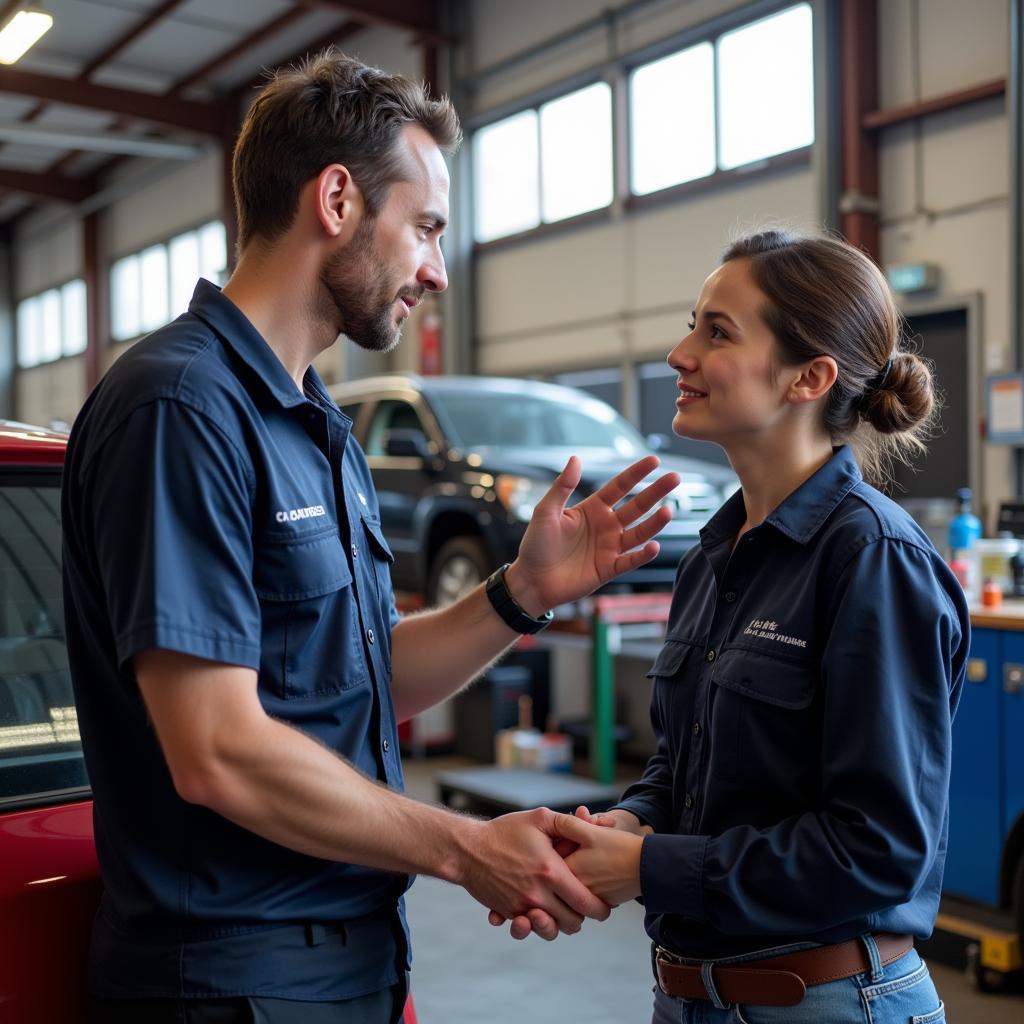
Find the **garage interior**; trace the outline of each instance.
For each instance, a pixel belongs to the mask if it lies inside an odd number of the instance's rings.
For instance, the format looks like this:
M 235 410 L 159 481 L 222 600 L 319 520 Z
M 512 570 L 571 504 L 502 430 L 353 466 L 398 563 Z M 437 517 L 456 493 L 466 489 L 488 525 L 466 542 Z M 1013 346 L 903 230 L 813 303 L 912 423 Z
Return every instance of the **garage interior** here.
M 719 448 L 670 433 L 676 380 L 664 357 L 683 335 L 705 276 L 730 238 L 759 226 L 837 230 L 883 268 L 919 352 L 933 362 L 944 397 L 941 425 L 921 463 L 896 473 L 892 493 L 948 556 L 948 529 L 966 487 L 993 555 L 1007 553 L 999 606 L 982 607 L 981 579 L 974 580 L 972 658 L 954 731 L 950 842 L 943 907 L 935 937 L 921 946 L 951 1020 L 983 1024 L 1021 1020 L 1024 1004 L 1024 582 L 1010 565 L 1024 532 L 1024 0 L 516 0 L 45 0 L 53 25 L 0 79 L 0 419 L 65 432 L 106 370 L 139 339 L 184 312 L 198 276 L 222 285 L 230 275 L 237 232 L 229 166 L 243 113 L 268 73 L 331 46 L 453 98 L 466 139 L 451 161 L 451 221 L 443 245 L 450 287 L 415 306 L 393 353 L 370 353 L 341 339 L 314 364 L 343 411 L 352 413 L 380 493 L 410 464 L 430 487 L 432 462 L 450 441 L 424 401 L 435 378 L 506 378 L 568 386 L 614 409 L 638 443 L 683 460 L 706 482 L 687 496 L 689 513 L 707 518 L 729 489 L 730 466 Z M 559 611 L 554 628 L 521 646 L 464 694 L 402 726 L 405 775 L 412 795 L 484 814 L 543 803 L 611 802 L 653 752 L 646 675 L 664 632 L 671 572 Z M 641 907 L 632 903 L 568 940 L 512 942 L 464 892 L 422 877 L 408 895 L 414 954 L 412 992 L 422 1024 L 647 1020 L 652 982 Z M 469 512 L 420 537 L 396 498 L 391 511 L 400 609 L 411 611 L 479 582 L 501 562 Z M 526 444 L 526 393 L 510 395 L 492 446 Z M 481 500 L 506 502 L 494 481 L 479 464 Z M 0 26 L 27 5 L 0 3 Z

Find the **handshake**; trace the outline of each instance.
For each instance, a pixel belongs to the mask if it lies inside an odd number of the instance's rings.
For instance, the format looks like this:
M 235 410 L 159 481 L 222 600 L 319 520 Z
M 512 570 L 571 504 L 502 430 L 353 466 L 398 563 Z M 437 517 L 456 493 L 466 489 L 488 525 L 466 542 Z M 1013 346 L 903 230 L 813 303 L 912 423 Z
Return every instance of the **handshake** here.
M 640 895 L 639 863 L 643 837 L 653 831 L 630 812 L 622 809 L 592 815 L 586 807 L 579 807 L 574 817 L 544 808 L 510 814 L 487 821 L 475 821 L 460 839 L 460 865 L 449 879 L 463 886 L 471 895 L 490 910 L 489 922 L 496 927 L 510 921 L 510 935 L 521 940 L 532 932 L 547 940 L 579 931 L 585 917 L 605 921 L 614 907 Z

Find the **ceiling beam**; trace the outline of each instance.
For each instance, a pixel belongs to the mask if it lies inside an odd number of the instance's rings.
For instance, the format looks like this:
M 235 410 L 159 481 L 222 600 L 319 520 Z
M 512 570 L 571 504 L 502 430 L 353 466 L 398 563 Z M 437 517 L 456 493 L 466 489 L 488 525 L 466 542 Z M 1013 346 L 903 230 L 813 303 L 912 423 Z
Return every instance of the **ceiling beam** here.
M 95 191 L 95 182 L 90 178 L 70 178 L 56 175 L 0 169 L 0 189 L 19 192 L 47 199 L 73 203 L 81 202 Z
M 416 33 L 419 38 L 437 43 L 450 41 L 439 29 L 437 5 L 433 0 L 295 0 L 304 6 L 336 11 L 364 25 L 382 26 Z
M 101 67 L 126 49 L 136 40 L 156 25 L 183 3 L 185 0 L 165 0 L 138 21 L 133 27 L 113 42 L 103 51 L 91 59 L 80 71 L 76 77 L 80 80 L 87 80 Z
M 234 61 L 251 49 L 303 18 L 307 17 L 309 12 L 306 8 L 300 6 L 291 8 L 254 31 L 214 57 L 206 63 L 175 83 L 165 95 L 172 96 L 180 96 L 183 92 Z
M 284 59 L 269 64 L 262 72 L 236 88 L 233 92 L 239 98 L 246 98 L 251 91 L 264 85 L 268 78 L 267 72 L 299 63 L 308 56 L 333 45 L 339 46 L 346 40 L 360 31 L 365 27 L 363 23 L 352 20 L 343 23 Z
M 206 150 L 203 145 L 110 130 L 92 131 L 75 127 L 46 124 L 29 124 L 22 122 L 0 122 L 0 140 L 65 150 L 71 147 L 84 151 L 114 153 L 169 159 L 190 160 L 198 158 Z
M 154 94 L 104 86 L 89 82 L 61 78 L 9 68 L 0 68 L 0 91 L 29 96 L 42 100 L 98 110 L 151 122 L 182 130 L 218 135 L 223 125 L 223 115 L 219 103 L 202 103 Z

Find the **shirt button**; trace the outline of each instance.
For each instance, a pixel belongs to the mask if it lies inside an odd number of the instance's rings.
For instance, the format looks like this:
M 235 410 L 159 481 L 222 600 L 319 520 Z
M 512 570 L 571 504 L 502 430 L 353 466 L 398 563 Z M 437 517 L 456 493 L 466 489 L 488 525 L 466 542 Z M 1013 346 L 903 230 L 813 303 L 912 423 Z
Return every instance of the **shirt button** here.
M 375 643 L 375 639 L 373 630 L 372 629 L 367 629 L 366 634 L 368 642 L 372 645 Z
M 737 596 L 735 591 L 729 591 L 725 593 L 724 598 L 726 602 L 731 603 L 735 601 Z
M 709 664 L 714 661 L 716 656 L 716 653 L 714 649 L 710 649 L 706 655 L 706 660 Z
M 694 736 L 699 736 L 701 731 L 701 726 L 699 722 L 694 722 L 692 726 L 692 732 Z
M 353 559 L 358 558 L 358 549 L 356 544 L 351 544 L 351 551 Z
M 388 753 L 390 749 L 390 743 L 388 739 L 384 739 L 382 743 L 382 749 L 384 753 Z
M 693 807 L 694 801 L 692 795 L 686 794 L 684 802 L 685 808 L 689 809 Z

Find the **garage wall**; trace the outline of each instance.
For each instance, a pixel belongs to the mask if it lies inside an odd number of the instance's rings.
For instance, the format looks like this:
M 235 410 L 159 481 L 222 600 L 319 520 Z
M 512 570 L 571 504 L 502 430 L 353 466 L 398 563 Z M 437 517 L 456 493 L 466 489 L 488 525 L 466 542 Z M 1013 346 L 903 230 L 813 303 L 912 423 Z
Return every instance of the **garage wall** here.
M 111 173 L 107 184 L 134 182 L 140 187 L 126 186 L 127 194 L 104 211 L 100 219 L 100 246 L 104 280 L 108 279 L 109 265 L 116 259 L 222 215 L 221 151 L 213 146 L 203 157 L 187 163 L 130 160 Z M 72 212 L 50 206 L 18 221 L 11 246 L 13 301 L 11 315 L 18 300 L 83 274 L 82 221 Z M 0 416 L 14 416 L 29 423 L 71 422 L 85 398 L 85 365 L 83 357 L 73 357 L 15 373 L 12 400 L 0 407 Z M 411 77 L 422 78 L 423 69 L 420 49 L 410 45 L 411 34 L 377 27 L 359 33 L 347 41 L 346 50 L 365 61 Z M 386 369 L 384 357 L 348 351 L 340 345 L 320 358 L 317 365 L 329 380 Z M 105 344 L 101 366 L 108 367 L 130 344 Z
M 942 302 L 974 294 L 981 296 L 980 352 L 972 354 L 985 375 L 1012 368 L 1010 329 L 1011 308 L 1009 194 L 1009 125 L 1004 100 L 996 99 L 927 117 L 918 123 L 884 129 L 881 139 L 882 256 L 885 263 L 928 261 L 940 265 L 943 279 L 937 292 L 921 299 Z M 978 0 L 966 5 L 954 0 L 887 0 L 880 4 L 879 57 L 882 109 L 911 103 L 993 80 L 1008 73 L 1009 7 L 1007 0 Z M 982 490 L 986 527 L 993 530 L 999 502 L 1011 494 L 1013 484 L 1008 449 L 985 445 L 982 462 Z
M 541 237 L 485 248 L 476 259 L 474 367 L 478 372 L 513 375 L 550 374 L 569 369 L 621 365 L 628 380 L 630 363 L 663 358 L 682 334 L 696 295 L 728 240 L 740 232 L 768 224 L 810 229 L 820 223 L 816 174 L 805 165 L 641 210 L 628 211 L 613 207 L 606 220 L 584 226 L 569 226 Z M 629 4 L 581 0 L 555 5 L 535 0 L 513 5 L 476 0 L 470 12 L 469 51 L 461 61 L 462 75 L 474 73 L 613 8 L 623 12 L 611 30 L 602 24 L 500 75 L 477 82 L 467 101 L 472 115 L 479 118 L 597 65 L 611 54 L 622 55 L 674 35 L 744 6 L 738 3 L 707 0 L 684 4 L 653 2 L 625 11 Z M 626 412 L 635 414 L 627 388 Z
M 728 237 L 766 222 L 811 228 L 822 221 L 820 159 L 805 167 L 639 212 L 614 211 L 605 222 L 574 227 L 543 237 L 485 249 L 475 261 L 474 366 L 478 372 L 528 375 L 619 364 L 627 371 L 632 362 L 661 357 L 677 339 L 703 279 Z M 1008 126 L 1005 102 L 998 98 L 884 130 L 881 135 L 881 254 L 883 264 L 928 260 L 943 268 L 939 290 L 912 299 L 917 306 L 981 296 L 980 351 L 973 354 L 981 377 L 1011 366 L 1010 333 Z M 980 0 L 967 6 L 955 0 L 887 0 L 879 4 L 880 106 L 885 109 L 949 93 L 1007 75 L 1009 0 Z M 627 52 L 743 6 L 723 0 L 680 4 L 653 1 L 622 17 L 612 32 L 603 27 L 582 34 L 504 73 L 478 82 L 466 101 L 471 117 L 483 116 L 595 66 L 612 53 Z M 534 0 L 513 5 L 477 0 L 469 7 L 468 45 L 459 56 L 460 75 L 471 75 L 609 9 L 623 10 L 629 4 L 576 0 L 556 5 Z M 1012 484 L 1006 450 L 985 447 L 981 467 L 982 501 L 989 525 Z

